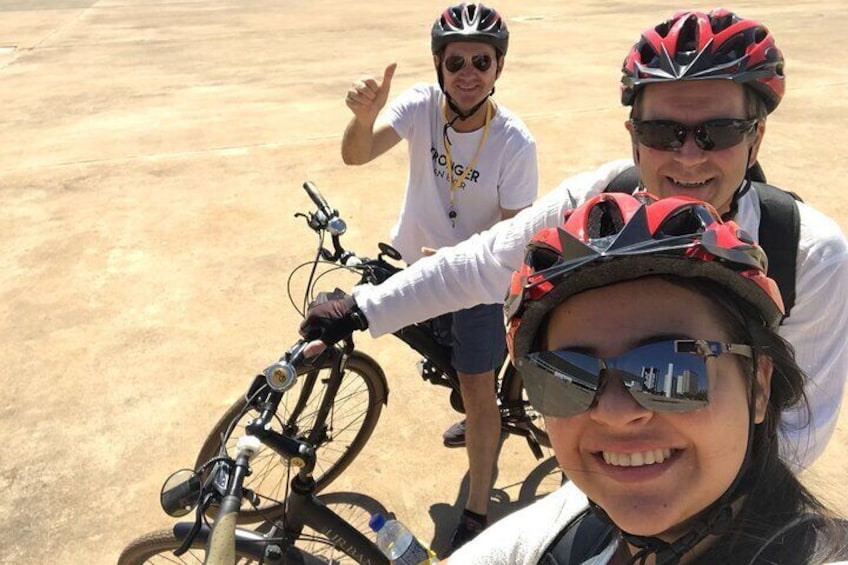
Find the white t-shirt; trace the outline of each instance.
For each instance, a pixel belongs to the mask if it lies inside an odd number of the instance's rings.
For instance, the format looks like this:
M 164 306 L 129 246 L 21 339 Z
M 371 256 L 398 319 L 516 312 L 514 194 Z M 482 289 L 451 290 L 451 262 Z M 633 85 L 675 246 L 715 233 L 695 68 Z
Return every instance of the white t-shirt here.
M 630 160 L 606 163 L 599 168 L 569 178 L 515 217 L 497 224 L 487 231 L 420 261 L 377 287 L 364 285 L 354 288 L 355 300 L 368 318 L 371 335 L 378 336 L 425 319 L 481 303 L 502 303 L 513 271 L 522 265 L 525 246 L 538 229 L 559 226 L 564 212 L 603 191 L 617 174 L 633 164 Z M 798 363 L 811 379 L 805 389 L 813 414 L 808 426 L 806 414 L 796 409 L 784 412 L 781 447 L 783 458 L 792 468 L 807 467 L 822 453 L 835 428 L 848 371 L 848 244 L 839 226 L 831 219 L 806 204 L 799 203 L 800 237 L 797 258 L 796 303 L 778 332 L 794 346 Z M 751 190 L 740 198 L 736 222 L 755 237 L 759 233 L 760 207 L 756 192 Z
M 444 96 L 438 85 L 419 84 L 406 91 L 392 103 L 381 117 L 408 143 L 410 165 L 406 191 L 400 215 L 392 231 L 392 245 L 400 252 L 407 263 L 413 263 L 423 256 L 420 249 L 423 245 L 436 249 L 455 245 L 474 234 L 488 229 L 501 219 L 501 208 L 515 210 L 528 206 L 537 198 L 538 176 L 535 142 L 523 122 L 503 106 L 496 104 L 483 145 L 484 127 L 464 134 L 449 128 L 450 156 L 455 180 L 474 161 L 462 184 L 454 193 L 453 210 L 457 213 L 453 221 L 449 218 L 451 194 L 443 132 L 445 123 L 442 108 Z M 473 161 L 479 146 L 479 157 Z

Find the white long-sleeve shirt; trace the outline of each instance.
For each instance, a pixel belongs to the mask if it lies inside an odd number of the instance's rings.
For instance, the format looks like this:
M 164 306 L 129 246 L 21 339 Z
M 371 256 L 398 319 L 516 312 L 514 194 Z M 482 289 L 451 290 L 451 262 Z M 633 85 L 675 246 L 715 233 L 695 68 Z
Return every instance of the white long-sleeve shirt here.
M 424 258 L 379 286 L 362 285 L 354 289 L 355 300 L 368 319 L 371 334 L 376 337 L 434 316 L 484 303 L 503 303 L 512 273 L 522 265 L 526 245 L 538 229 L 560 225 L 565 211 L 602 192 L 616 175 L 633 164 L 629 159 L 608 163 L 595 170 L 572 176 L 516 216 L 453 247 L 441 249 L 436 255 Z M 795 347 L 797 361 L 810 379 L 805 389 L 811 409 L 810 417 L 800 409 L 787 410 L 783 415 L 781 450 L 785 461 L 795 467 L 806 468 L 822 453 L 835 428 L 848 371 L 848 244 L 839 226 L 831 219 L 803 203 L 799 203 L 800 235 L 796 265 L 796 303 L 778 332 Z M 759 233 L 760 207 L 756 192 L 751 190 L 739 199 L 736 222 L 754 237 Z

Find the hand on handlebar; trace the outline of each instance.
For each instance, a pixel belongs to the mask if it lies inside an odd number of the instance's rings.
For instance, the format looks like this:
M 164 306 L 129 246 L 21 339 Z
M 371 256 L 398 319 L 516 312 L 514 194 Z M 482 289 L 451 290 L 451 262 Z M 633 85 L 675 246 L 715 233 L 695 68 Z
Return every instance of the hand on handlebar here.
M 305 357 L 311 357 L 321 352 L 323 348 L 315 341 L 320 341 L 323 345 L 328 346 L 351 335 L 356 330 L 364 330 L 368 328 L 368 321 L 360 310 L 352 296 L 337 288 L 331 293 L 322 292 L 317 297 L 307 308 L 306 315 L 300 326 L 299 331 L 303 338 L 311 341 L 304 351 Z

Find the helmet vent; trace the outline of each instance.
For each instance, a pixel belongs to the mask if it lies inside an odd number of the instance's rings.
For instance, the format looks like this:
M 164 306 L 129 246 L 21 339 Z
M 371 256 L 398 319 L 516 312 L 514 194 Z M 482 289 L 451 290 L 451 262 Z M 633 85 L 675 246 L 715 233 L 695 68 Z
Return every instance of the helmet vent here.
M 682 209 L 665 219 L 655 233 L 659 237 L 674 237 L 695 234 L 703 232 L 706 225 L 716 220 L 707 211 L 699 206 L 693 206 Z
M 681 58 L 685 58 L 687 63 L 694 57 L 698 50 L 698 22 L 696 17 L 688 17 L 685 21 L 680 31 L 676 51 L 678 55 L 676 58 L 679 63 Z
M 720 15 L 713 13 L 710 14 L 710 23 L 712 32 L 717 33 L 722 31 L 734 23 L 735 14 L 729 12 L 725 12 Z
M 639 57 L 640 62 L 644 65 L 649 67 L 653 67 L 657 65 L 657 61 L 658 55 L 656 51 L 650 43 L 645 42 L 641 47 Z
M 745 55 L 746 42 L 742 35 L 736 35 L 725 43 L 721 48 L 721 53 L 727 62 L 737 61 Z M 716 59 L 718 59 L 718 53 L 716 53 Z
M 606 201 L 602 201 L 592 208 L 587 219 L 587 234 L 590 239 L 595 239 L 607 237 L 619 233 L 624 225 L 624 221 L 621 212 L 615 203 Z
M 525 262 L 533 268 L 534 272 L 541 272 L 559 263 L 561 259 L 560 253 L 552 249 L 538 245 L 532 248 L 528 253 Z

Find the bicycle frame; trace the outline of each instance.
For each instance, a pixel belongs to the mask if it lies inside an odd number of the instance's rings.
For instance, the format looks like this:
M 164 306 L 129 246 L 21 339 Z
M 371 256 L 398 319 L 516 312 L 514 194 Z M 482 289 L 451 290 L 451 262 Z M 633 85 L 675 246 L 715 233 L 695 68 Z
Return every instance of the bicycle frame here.
M 308 442 L 266 429 L 261 439 L 250 433 L 239 441 L 239 451 L 232 466 L 222 467 L 208 477 L 202 490 L 205 502 L 198 507 L 196 522 L 180 522 L 173 527 L 174 538 L 182 541 L 185 549 L 193 542 L 201 542 L 207 546 L 207 565 L 230 564 L 238 552 L 268 563 L 325 563 L 294 546 L 306 525 L 324 535 L 331 545 L 363 564 L 388 565 L 388 560 L 374 543 L 315 496 L 317 485 L 312 475 L 316 460 L 314 447 Z M 299 470 L 290 483 L 290 490 L 282 516 L 270 517 L 275 522 L 267 534 L 236 528 L 236 520 L 245 492 L 243 488 L 244 478 L 250 474 L 249 459 L 257 452 L 260 442 L 268 445 Z M 207 507 L 215 498 L 214 493 L 225 485 L 213 527 L 203 523 L 201 519 Z M 181 498 L 187 491 L 181 486 L 171 490 Z M 263 411 L 276 409 L 273 399 Z M 274 391 L 278 401 L 284 391 Z M 229 474 L 223 475 L 223 468 L 230 469 Z
M 235 550 L 265 563 L 297 563 L 326 565 L 326 561 L 316 558 L 293 545 L 306 525 L 325 536 L 333 545 L 362 565 L 389 565 L 389 561 L 374 543 L 319 500 L 313 493 L 314 488 L 304 487 L 298 475 L 293 481 L 285 518 L 277 522 L 267 534 L 239 528 L 235 530 Z M 179 522 L 172 527 L 176 539 L 185 539 L 195 527 L 193 522 Z M 207 544 L 212 534 L 212 529 L 204 523 L 193 538 Z M 285 526 L 278 526 L 281 521 Z
M 384 260 L 383 254 L 398 261 L 401 255 L 385 244 L 379 244 L 381 253 L 376 260 L 360 258 L 354 253 L 343 248 L 340 239 L 346 228 L 337 211 L 330 208 L 327 202 L 312 184 L 307 181 L 303 186 L 310 198 L 318 206 L 318 211 L 310 215 L 304 215 L 310 228 L 320 235 L 325 230 L 331 234 L 332 250 L 319 246 L 318 256 L 332 262 L 359 272 L 361 277 L 358 284 L 380 284 L 402 269 Z M 432 327 L 432 320 L 403 327 L 392 334 L 423 356 L 424 361 L 420 368 L 421 378 L 433 384 L 451 389 L 450 404 L 456 411 L 464 413 L 458 375 L 451 362 L 451 348 L 439 342 Z M 496 391 L 500 406 L 502 429 L 507 433 L 524 437 L 535 457 L 539 459 L 544 458 L 539 441 L 527 422 L 524 402 L 507 400 L 513 398 L 520 398 L 521 376 L 507 359 L 499 369 L 499 378 Z M 334 220 L 341 224 L 330 225 Z

